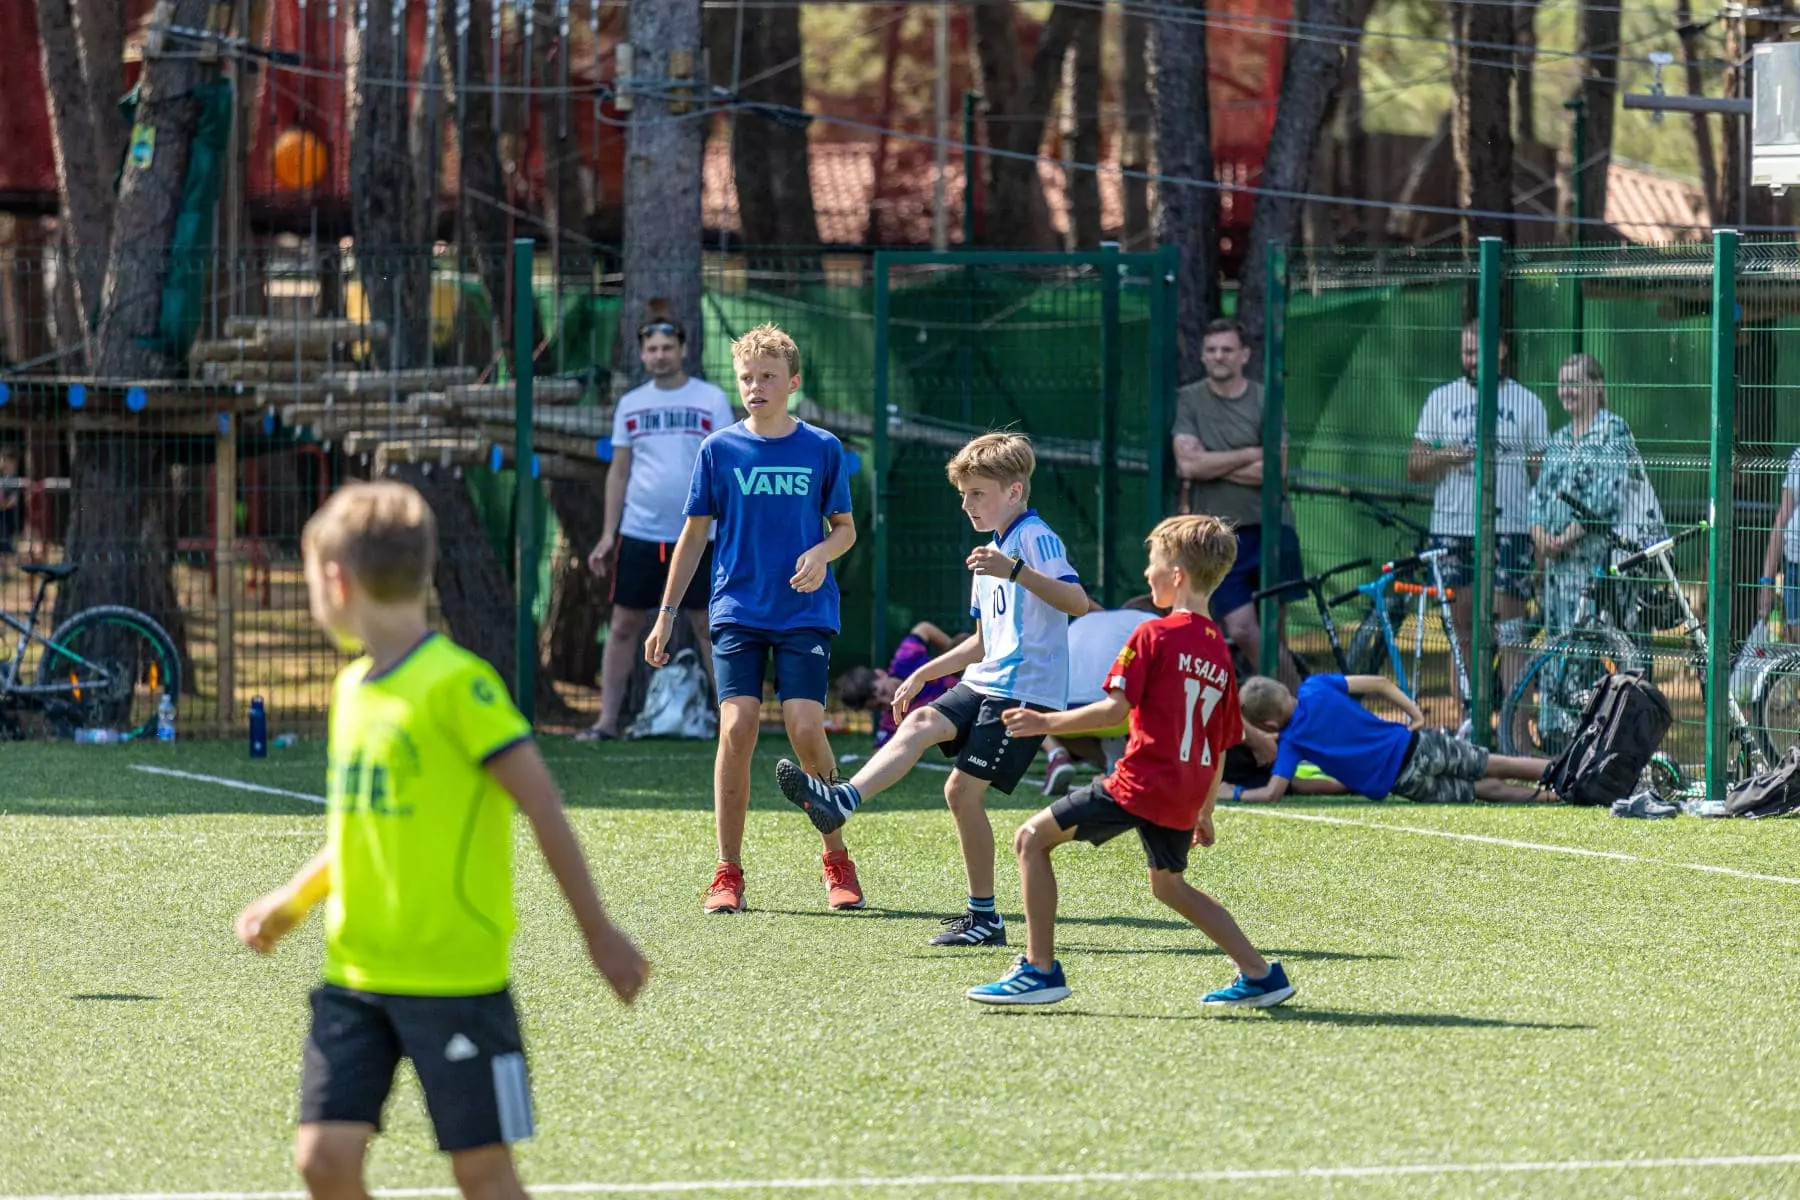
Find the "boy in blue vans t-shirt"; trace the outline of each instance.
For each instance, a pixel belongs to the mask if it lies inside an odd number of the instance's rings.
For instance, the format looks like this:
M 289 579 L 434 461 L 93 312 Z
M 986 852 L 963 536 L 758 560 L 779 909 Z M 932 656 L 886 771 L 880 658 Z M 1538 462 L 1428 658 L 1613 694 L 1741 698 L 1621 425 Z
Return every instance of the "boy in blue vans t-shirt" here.
M 855 543 L 847 466 L 836 436 L 791 417 L 787 400 L 800 387 L 797 346 L 775 325 L 763 325 L 733 343 L 732 354 L 747 418 L 706 438 L 698 454 L 685 511 L 687 520 L 674 554 L 661 606 L 644 651 L 652 666 L 664 665 L 673 620 L 717 521 L 710 609 L 715 681 L 721 712 L 715 802 L 719 861 L 703 908 L 708 914 L 744 911 L 745 883 L 740 858 L 765 677 L 772 657 L 775 685 L 791 746 L 809 771 L 828 777 L 835 763 L 823 724 L 831 642 L 839 629 L 839 592 L 828 566 Z M 865 900 L 840 833 L 824 836 L 824 875 L 831 909 L 862 908 Z

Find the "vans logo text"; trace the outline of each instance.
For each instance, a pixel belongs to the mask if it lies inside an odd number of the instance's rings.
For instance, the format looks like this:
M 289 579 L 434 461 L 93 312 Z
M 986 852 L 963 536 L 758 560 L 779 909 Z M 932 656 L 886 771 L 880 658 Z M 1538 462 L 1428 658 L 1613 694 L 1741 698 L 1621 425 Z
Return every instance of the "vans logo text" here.
M 809 494 L 812 470 L 808 468 L 786 467 L 755 467 L 747 475 L 740 467 L 733 470 L 742 495 L 792 495 L 805 496 Z

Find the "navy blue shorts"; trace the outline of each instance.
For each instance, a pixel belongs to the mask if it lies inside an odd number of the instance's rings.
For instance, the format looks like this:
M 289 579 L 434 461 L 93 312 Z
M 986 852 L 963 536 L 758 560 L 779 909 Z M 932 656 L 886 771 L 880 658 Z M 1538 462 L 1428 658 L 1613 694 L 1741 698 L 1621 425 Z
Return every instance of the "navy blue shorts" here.
M 1211 604 L 1213 619 L 1222 620 L 1225 615 L 1250 605 L 1253 593 L 1261 588 L 1261 526 L 1244 526 L 1237 529 L 1237 555 L 1233 566 L 1213 594 Z M 1291 527 L 1283 526 L 1280 535 L 1278 581 L 1298 579 L 1304 574 L 1297 532 Z
M 761 702 L 770 657 L 774 659 L 776 696 L 780 700 L 812 700 L 824 705 L 828 688 L 831 639 L 836 635 L 820 628 L 776 631 L 733 625 L 712 629 L 714 676 L 719 703 L 735 697 L 750 696 Z
M 1532 595 L 1533 548 L 1529 534 L 1501 534 L 1496 537 L 1498 550 L 1494 580 L 1497 594 L 1526 599 Z M 1463 588 L 1471 584 L 1474 561 L 1474 539 L 1447 535 L 1432 535 L 1431 547 L 1448 549 L 1452 553 L 1439 564 L 1447 587 Z

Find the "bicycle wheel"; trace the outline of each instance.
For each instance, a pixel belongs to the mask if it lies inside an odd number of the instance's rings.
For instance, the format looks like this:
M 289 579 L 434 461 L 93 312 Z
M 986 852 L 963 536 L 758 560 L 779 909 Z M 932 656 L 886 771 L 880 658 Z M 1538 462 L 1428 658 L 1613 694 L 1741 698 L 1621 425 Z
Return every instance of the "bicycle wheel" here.
M 1785 753 L 1786 749 L 1800 741 L 1800 647 L 1785 649 L 1765 660 L 1753 681 L 1751 703 L 1754 732 L 1768 761 L 1772 764 Z
M 1388 665 L 1388 654 L 1379 621 L 1372 610 L 1359 623 L 1346 649 L 1346 658 L 1349 674 L 1364 674 L 1377 675 L 1384 674 Z
M 100 606 L 77 613 L 52 632 L 39 663 L 38 686 L 59 689 L 40 700 L 54 730 L 67 737 L 80 727 L 113 729 L 130 740 L 154 731 L 158 701 L 164 692 L 179 698 L 181 682 L 179 656 L 173 640 L 150 616 L 124 606 Z
M 1625 635 L 1610 629 L 1579 629 L 1545 643 L 1529 662 L 1500 709 L 1496 742 L 1505 755 L 1554 757 L 1568 742 L 1598 681 L 1605 675 L 1644 667 L 1644 655 Z

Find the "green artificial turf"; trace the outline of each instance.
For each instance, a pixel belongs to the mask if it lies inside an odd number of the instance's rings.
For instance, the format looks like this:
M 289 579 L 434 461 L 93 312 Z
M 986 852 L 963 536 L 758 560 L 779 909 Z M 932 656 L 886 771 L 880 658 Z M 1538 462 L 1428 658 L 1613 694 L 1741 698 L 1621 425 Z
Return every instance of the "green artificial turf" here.
M 516 990 L 524 1015 L 540 1134 L 519 1152 L 528 1184 L 606 1184 L 1062 1173 L 1070 1179 L 1015 1184 L 936 1182 L 803 1193 L 882 1196 L 1471 1195 L 1800 1195 L 1800 1165 L 1688 1165 L 1657 1169 L 1287 1176 L 1245 1183 L 1109 1178 L 1105 1175 L 1799 1154 L 1800 824 L 1613 820 L 1603 812 L 1555 807 L 1457 809 L 1323 801 L 1220 813 L 1218 846 L 1196 854 L 1189 878 L 1226 902 L 1255 941 L 1286 964 L 1300 994 L 1277 1012 L 1210 1014 L 1197 998 L 1231 977 L 1228 961 L 1149 896 L 1135 840 L 1059 851 L 1061 957 L 1075 995 L 1051 1009 L 995 1012 L 964 1001 L 962 989 L 1000 976 L 1012 952 L 926 947 L 965 890 L 938 773 L 919 772 L 857 816 L 847 831 L 872 907 L 857 915 L 825 912 L 816 836 L 771 786 L 780 735 L 763 738 L 746 852 L 750 913 L 706 918 L 698 910 L 713 858 L 709 745 L 546 745 L 609 905 L 654 961 L 656 973 L 636 1009 L 622 1010 L 586 964 L 564 906 L 521 826 Z M 0 828 L 0 1195 L 284 1191 L 299 1186 L 288 1162 L 306 1004 L 322 955 L 316 919 L 264 961 L 234 943 L 230 921 L 244 901 L 284 880 L 323 835 L 316 804 L 131 770 L 139 762 L 314 794 L 322 789 L 322 750 L 313 743 L 252 763 L 238 746 L 4 747 Z M 413 1078 L 404 1072 L 369 1172 L 381 1188 L 448 1185 Z M 993 808 L 1000 845 L 1040 801 L 1033 780 Z M 1429 829 L 1605 852 L 1610 858 L 1424 835 Z M 999 900 L 1022 946 L 1016 871 L 1001 863 Z M 1754 879 L 1673 865 L 1714 866 L 1797 881 Z M 797 1184 L 728 1194 L 797 1195 Z

